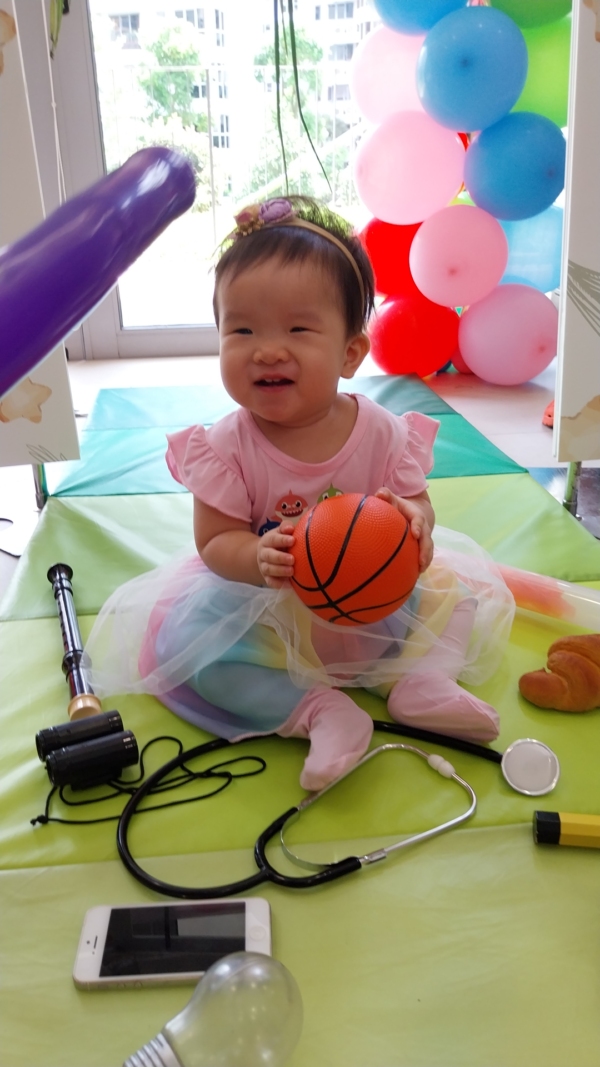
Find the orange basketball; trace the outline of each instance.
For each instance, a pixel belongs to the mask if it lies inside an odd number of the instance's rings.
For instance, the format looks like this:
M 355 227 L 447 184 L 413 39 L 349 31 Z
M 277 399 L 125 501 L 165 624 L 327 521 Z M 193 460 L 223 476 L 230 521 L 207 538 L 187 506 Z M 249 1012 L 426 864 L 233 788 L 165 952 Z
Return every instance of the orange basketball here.
M 295 543 L 291 551 L 295 559 L 292 586 L 304 604 L 326 621 L 345 626 L 365 625 L 379 620 L 392 613 L 405 602 L 412 592 L 419 574 L 418 560 L 419 548 L 406 519 L 390 504 L 376 497 L 357 494 L 345 494 L 324 500 L 316 505 L 303 516 L 295 530 Z

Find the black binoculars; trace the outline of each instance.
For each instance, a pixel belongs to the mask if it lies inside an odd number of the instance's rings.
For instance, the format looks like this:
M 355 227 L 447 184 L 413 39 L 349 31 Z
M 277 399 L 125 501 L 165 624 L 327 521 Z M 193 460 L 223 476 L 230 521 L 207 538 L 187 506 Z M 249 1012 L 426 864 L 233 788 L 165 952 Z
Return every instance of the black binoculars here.
M 36 734 L 36 745 L 39 758 L 45 765 L 51 783 L 56 786 L 70 785 L 75 791 L 106 783 L 117 778 L 125 767 L 136 764 L 139 758 L 138 745 L 132 732 L 124 730 L 121 716 L 114 710 L 85 718 L 76 720 L 41 730 Z

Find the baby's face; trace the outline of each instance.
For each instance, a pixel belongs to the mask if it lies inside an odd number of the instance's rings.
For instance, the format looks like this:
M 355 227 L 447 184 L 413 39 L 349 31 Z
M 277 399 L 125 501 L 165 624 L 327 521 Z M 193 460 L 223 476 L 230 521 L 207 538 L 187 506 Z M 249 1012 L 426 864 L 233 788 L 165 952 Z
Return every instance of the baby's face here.
M 276 259 L 250 267 L 234 278 L 222 277 L 217 292 L 219 319 L 221 374 L 226 390 L 238 403 L 266 421 L 293 427 L 307 426 L 322 417 L 334 402 L 340 377 L 351 377 L 356 369 L 355 339 L 348 337 L 340 296 L 331 277 L 312 262 L 285 264 Z

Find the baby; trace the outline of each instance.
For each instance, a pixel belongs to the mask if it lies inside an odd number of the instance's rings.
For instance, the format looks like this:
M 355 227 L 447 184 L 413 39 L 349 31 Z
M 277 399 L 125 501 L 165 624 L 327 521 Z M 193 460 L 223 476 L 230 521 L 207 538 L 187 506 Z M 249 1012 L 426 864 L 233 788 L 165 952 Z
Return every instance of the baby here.
M 456 677 L 477 683 L 493 672 L 500 658 L 512 620 L 513 601 L 501 580 L 467 537 L 432 563 L 434 514 L 425 479 L 433 464 L 432 449 L 439 423 L 419 412 L 395 416 L 365 397 L 339 390 L 340 378 L 352 379 L 370 348 L 365 326 L 373 309 L 373 277 L 368 258 L 346 222 L 311 200 L 291 198 L 268 201 L 241 211 L 216 269 L 214 308 L 219 331 L 221 380 L 240 408 L 208 429 L 198 426 L 169 436 L 167 462 L 174 477 L 193 493 L 196 555 L 142 576 L 118 590 L 104 608 L 88 644 L 99 692 L 153 691 L 177 713 L 218 735 L 233 738 L 263 732 L 310 739 L 310 749 L 300 780 L 305 789 L 319 789 L 352 766 L 369 747 L 373 721 L 341 687 L 365 686 L 385 696 L 390 716 L 400 721 L 484 742 L 498 735 L 496 710 L 457 684 Z M 418 542 L 421 577 L 409 601 L 383 622 L 347 629 L 320 620 L 301 604 L 292 591 L 294 528 L 302 513 L 331 491 L 375 494 L 405 515 Z M 107 646 L 106 626 L 122 620 Z

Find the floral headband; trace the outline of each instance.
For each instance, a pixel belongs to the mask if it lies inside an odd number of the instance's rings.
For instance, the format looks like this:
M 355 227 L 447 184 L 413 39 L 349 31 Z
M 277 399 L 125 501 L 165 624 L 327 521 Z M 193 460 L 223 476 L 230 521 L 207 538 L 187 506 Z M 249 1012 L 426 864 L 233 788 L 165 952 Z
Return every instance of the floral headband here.
M 235 216 L 236 227 L 229 237 L 235 239 L 245 237 L 266 226 L 273 225 L 285 225 L 308 229 L 318 234 L 337 246 L 351 264 L 358 280 L 363 304 L 365 300 L 365 292 L 363 279 L 355 258 L 350 251 L 338 238 L 325 228 L 299 217 L 290 201 L 284 198 L 275 198 L 258 204 L 249 205 Z

